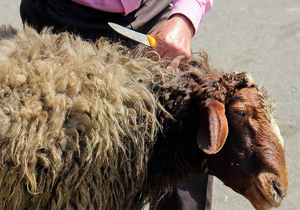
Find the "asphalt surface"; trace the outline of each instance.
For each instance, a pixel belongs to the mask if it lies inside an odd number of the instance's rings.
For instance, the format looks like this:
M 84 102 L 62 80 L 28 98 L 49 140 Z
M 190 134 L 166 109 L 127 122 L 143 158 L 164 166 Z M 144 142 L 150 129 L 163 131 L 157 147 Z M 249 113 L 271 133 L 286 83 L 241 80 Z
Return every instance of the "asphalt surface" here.
M 279 210 L 295 210 L 300 209 L 300 165 L 299 161 L 300 137 L 300 37 L 300 0 L 254 0 L 250 1 L 244 0 L 215 0 L 213 8 L 205 17 L 200 25 L 199 29 L 192 42 L 193 51 L 198 51 L 203 50 L 208 53 L 212 64 L 219 69 L 227 72 L 232 71 L 243 71 L 250 72 L 258 84 L 265 86 L 269 93 L 275 101 L 279 118 L 279 126 L 285 141 L 287 164 L 290 177 L 289 182 L 289 194 L 284 200 Z M 254 209 L 248 201 L 225 186 L 215 178 L 213 198 L 213 210 L 233 209 L 236 210 L 249 210 Z M 9 24 L 20 29 L 23 27 L 19 16 L 19 0 L 0 0 L 0 24 Z

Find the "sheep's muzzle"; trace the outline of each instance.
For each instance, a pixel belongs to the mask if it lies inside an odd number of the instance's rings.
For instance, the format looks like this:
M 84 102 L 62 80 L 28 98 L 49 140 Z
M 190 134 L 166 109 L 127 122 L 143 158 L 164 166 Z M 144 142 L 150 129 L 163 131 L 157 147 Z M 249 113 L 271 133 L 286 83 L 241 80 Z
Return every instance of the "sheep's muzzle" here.
M 282 203 L 283 199 L 287 194 L 288 188 L 288 175 L 287 170 L 285 173 L 281 173 L 281 176 L 274 174 L 266 172 L 262 173 L 254 180 L 254 184 L 256 188 L 257 193 L 262 195 L 265 198 L 259 199 L 256 200 L 261 200 L 265 199 L 266 200 L 265 204 L 255 201 L 257 202 L 252 202 L 252 203 L 257 209 L 262 209 L 261 206 L 264 206 L 263 210 L 264 209 L 268 209 L 272 207 L 277 207 Z M 256 206 L 259 204 L 260 207 Z

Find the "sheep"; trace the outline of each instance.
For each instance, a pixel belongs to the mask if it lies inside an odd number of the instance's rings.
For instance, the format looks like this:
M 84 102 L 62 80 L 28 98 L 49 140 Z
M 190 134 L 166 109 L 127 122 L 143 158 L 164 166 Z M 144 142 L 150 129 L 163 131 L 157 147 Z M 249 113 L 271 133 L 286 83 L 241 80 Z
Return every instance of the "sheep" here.
M 200 53 L 178 69 L 166 68 L 163 62 L 150 59 L 156 53 L 132 51 L 118 43 L 113 43 L 101 38 L 95 43 L 90 43 L 68 33 L 52 34 L 50 29 L 43 30 L 40 34 L 26 25 L 21 33 L 3 26 L 0 31 L 0 194 L 0 207 L 6 209 L 141 209 L 149 202 L 154 209 L 160 201 L 177 183 L 188 179 L 190 175 L 207 173 L 218 177 L 228 186 L 249 200 L 255 208 L 264 210 L 280 204 L 288 189 L 288 173 L 286 167 L 284 145 L 277 125 L 274 104 L 265 90 L 257 85 L 248 73 L 225 73 L 210 67 L 206 53 Z

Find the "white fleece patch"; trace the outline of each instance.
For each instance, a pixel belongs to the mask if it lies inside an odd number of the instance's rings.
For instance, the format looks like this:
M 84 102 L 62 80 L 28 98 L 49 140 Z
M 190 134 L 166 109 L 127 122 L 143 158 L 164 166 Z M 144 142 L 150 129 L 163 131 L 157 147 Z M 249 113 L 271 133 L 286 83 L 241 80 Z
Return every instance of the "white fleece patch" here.
M 284 141 L 282 136 L 280 132 L 280 130 L 276 122 L 273 121 L 275 120 L 272 120 L 271 125 L 271 127 L 274 132 L 277 136 L 282 146 L 284 147 Z

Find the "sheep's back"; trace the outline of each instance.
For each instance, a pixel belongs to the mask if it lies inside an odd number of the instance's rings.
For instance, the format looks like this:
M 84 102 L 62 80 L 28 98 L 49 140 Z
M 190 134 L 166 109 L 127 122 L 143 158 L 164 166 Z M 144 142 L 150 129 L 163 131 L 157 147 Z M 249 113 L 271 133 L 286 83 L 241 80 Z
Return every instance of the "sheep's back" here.
M 25 27 L 24 31 L 9 39 L 0 39 L 0 158 L 1 162 L 0 183 L 0 205 L 9 209 L 36 208 L 40 209 L 63 208 L 106 209 L 112 208 L 117 209 L 131 208 L 133 198 L 144 184 L 146 172 L 146 164 L 149 153 L 155 140 L 154 136 L 157 131 L 157 124 L 155 116 L 157 105 L 156 97 L 151 92 L 151 87 L 155 82 L 164 80 L 164 76 L 155 63 L 143 58 L 132 60 L 127 49 L 117 44 L 111 44 L 104 40 L 100 40 L 96 45 L 85 42 L 68 34 L 53 35 L 48 30 L 39 35 L 32 28 Z

